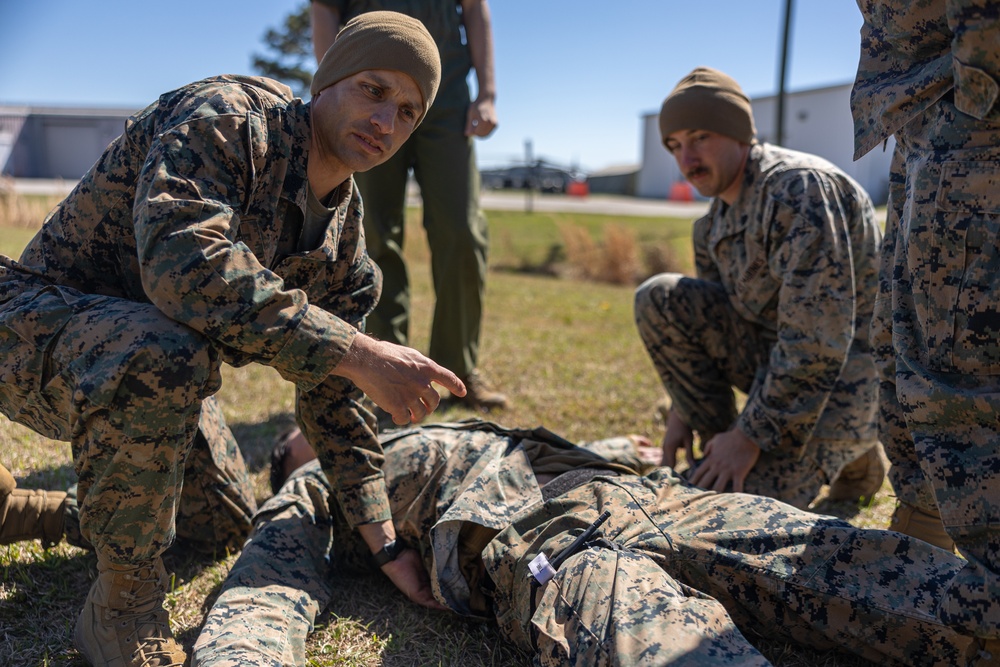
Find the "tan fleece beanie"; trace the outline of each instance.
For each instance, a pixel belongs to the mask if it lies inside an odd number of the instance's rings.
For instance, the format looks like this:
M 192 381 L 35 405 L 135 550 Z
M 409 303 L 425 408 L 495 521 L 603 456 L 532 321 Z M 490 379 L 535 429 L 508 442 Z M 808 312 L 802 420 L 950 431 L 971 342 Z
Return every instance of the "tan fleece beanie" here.
M 664 142 L 670 134 L 680 130 L 707 130 L 727 136 L 748 144 L 753 142 L 756 132 L 749 100 L 735 80 L 720 71 L 706 67 L 698 67 L 680 81 L 663 102 L 659 117 L 661 138 Z
M 435 42 L 420 21 L 400 13 L 388 11 L 374 11 L 361 14 L 347 23 L 323 57 L 312 80 L 311 92 L 314 97 L 319 91 L 361 71 L 379 69 L 399 71 L 409 75 L 417 85 L 423 97 L 424 106 L 418 122 L 422 120 L 435 97 L 441 78 L 440 56 Z

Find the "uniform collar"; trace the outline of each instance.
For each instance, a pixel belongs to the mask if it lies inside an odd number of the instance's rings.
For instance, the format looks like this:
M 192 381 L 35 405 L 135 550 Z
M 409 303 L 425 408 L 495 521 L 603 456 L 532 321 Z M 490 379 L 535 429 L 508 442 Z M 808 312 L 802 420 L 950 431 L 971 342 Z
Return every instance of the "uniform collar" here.
M 287 160 L 287 171 L 285 177 L 284 195 L 298 206 L 304 215 L 306 210 L 308 198 L 308 191 L 307 164 L 311 142 L 311 105 L 303 100 L 296 98 L 289 103 L 285 117 L 285 130 L 291 138 Z

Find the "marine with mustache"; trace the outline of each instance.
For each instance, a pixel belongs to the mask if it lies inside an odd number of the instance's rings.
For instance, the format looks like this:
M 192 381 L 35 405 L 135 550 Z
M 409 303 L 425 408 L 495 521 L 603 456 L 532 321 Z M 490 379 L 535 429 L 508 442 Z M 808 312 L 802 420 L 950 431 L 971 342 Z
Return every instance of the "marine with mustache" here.
M 867 338 L 877 284 L 877 257 L 881 235 L 868 194 L 840 169 L 819 157 L 759 142 L 749 100 L 731 76 L 701 66 L 682 79 L 664 101 L 658 118 L 663 142 L 684 175 L 701 195 L 713 198 L 708 213 L 693 225 L 696 278 L 670 273 L 653 276 L 637 289 L 635 304 L 636 325 L 671 401 L 662 448 L 662 464 L 675 466 L 679 448 L 686 450 L 690 482 L 709 489 L 741 491 L 770 496 L 801 508 L 809 505 L 828 482 L 831 498 L 849 500 L 872 496 L 882 485 L 885 473 L 884 456 L 876 438 L 876 374 Z M 747 395 L 745 406 L 738 411 L 734 387 Z M 701 442 L 701 458 L 694 456 L 695 433 Z

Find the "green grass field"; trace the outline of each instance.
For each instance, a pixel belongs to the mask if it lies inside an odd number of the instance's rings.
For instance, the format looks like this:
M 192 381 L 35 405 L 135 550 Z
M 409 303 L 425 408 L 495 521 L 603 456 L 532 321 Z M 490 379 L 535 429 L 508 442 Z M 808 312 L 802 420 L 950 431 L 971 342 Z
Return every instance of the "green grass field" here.
M 490 417 L 510 427 L 543 425 L 574 440 L 626 433 L 645 434 L 657 442 L 663 434 L 652 409 L 663 392 L 632 324 L 632 285 L 614 285 L 557 278 L 560 252 L 564 228 L 585 229 L 599 244 L 609 226 L 626 228 L 640 250 L 664 246 L 678 269 L 690 272 L 689 221 L 584 215 L 489 212 L 492 245 L 480 368 L 491 382 L 509 394 L 512 408 Z M 309 643 L 310 666 L 356 665 L 481 667 L 526 664 L 525 657 L 502 642 L 491 625 L 468 622 L 410 606 L 380 577 L 337 581 L 335 603 L 321 619 Z M 72 627 L 88 589 L 94 557 L 65 543 L 45 552 L 36 542 L 0 547 L 0 664 L 17 667 L 84 664 L 72 647 Z M 275 434 L 292 416 L 292 388 L 267 367 L 226 368 L 219 400 L 252 468 L 261 501 L 266 497 L 267 459 Z M 24 488 L 65 488 L 74 477 L 68 444 L 49 441 L 0 416 L 0 456 Z M 214 563 L 171 558 L 167 563 L 177 574 L 169 601 L 174 631 L 188 647 L 195 641 L 203 616 L 236 556 Z M 426 246 L 415 214 L 409 224 L 408 253 L 413 283 L 413 347 L 426 350 L 431 300 Z M 868 665 L 850 656 L 812 653 L 762 639 L 759 645 L 773 663 L 787 667 Z M 823 507 L 827 511 L 847 517 L 857 525 L 884 526 L 893 504 L 886 485 L 869 508 Z M 0 222 L 0 253 L 16 257 L 34 231 Z M 460 409 L 432 415 L 431 420 L 449 420 L 473 415 Z

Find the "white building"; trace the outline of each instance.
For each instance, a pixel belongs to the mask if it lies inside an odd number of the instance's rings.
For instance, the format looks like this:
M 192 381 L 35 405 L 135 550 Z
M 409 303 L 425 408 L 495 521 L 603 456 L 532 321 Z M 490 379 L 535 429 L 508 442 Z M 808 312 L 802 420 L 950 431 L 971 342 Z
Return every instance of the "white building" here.
M 0 175 L 17 178 L 78 180 L 87 172 L 111 141 L 124 131 L 126 119 L 137 109 L 54 108 L 50 107 L 0 106 Z
M 783 146 L 823 157 L 839 167 L 865 188 L 878 206 L 887 200 L 889 171 L 894 142 L 891 137 L 884 150 L 879 146 L 856 162 L 852 160 L 854 148 L 853 137 L 853 123 L 849 104 L 851 84 L 786 93 L 785 125 Z M 642 144 L 642 163 L 636 181 L 636 194 L 643 197 L 666 198 L 673 184 L 683 179 L 674 159 L 667 152 L 662 144 L 659 132 L 658 111 L 643 115 Z M 773 143 L 777 119 L 777 95 L 751 99 L 751 104 L 757 130 L 758 140 Z

